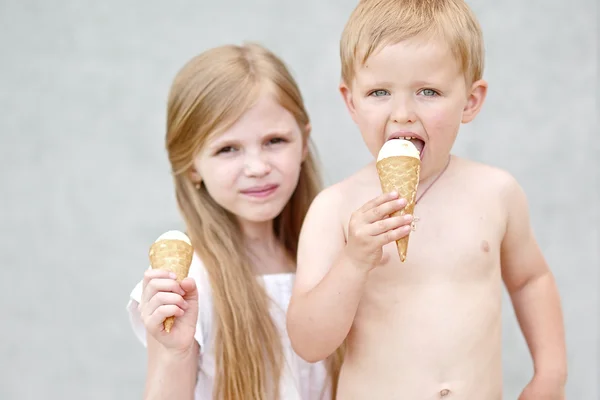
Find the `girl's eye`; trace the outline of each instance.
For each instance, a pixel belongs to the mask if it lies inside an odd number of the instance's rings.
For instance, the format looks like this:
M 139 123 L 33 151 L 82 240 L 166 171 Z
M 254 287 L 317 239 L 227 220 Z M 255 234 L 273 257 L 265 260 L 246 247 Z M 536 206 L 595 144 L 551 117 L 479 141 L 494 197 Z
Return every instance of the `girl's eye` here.
M 379 89 L 381 90 L 376 90 L 370 93 L 370 96 L 377 97 L 379 97 L 389 95 L 389 92 L 386 90 L 385 90 Z
M 235 151 L 235 149 L 231 146 L 227 146 L 222 148 L 215 154 L 218 154 L 229 153 Z
M 276 144 L 283 143 L 286 141 L 282 138 L 271 138 L 268 143 L 271 144 Z
M 432 89 L 423 89 L 420 93 L 427 97 L 432 97 L 438 95 L 439 93 Z

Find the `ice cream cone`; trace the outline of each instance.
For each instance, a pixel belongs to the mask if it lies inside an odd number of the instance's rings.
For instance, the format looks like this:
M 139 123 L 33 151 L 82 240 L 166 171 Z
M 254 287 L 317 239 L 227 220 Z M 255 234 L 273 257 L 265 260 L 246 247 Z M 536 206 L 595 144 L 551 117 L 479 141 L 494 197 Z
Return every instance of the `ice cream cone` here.
M 402 155 L 403 152 L 399 145 L 396 152 L 389 153 L 390 150 L 382 148 L 376 165 L 383 193 L 395 191 L 399 194 L 399 198 L 403 198 L 407 200 L 407 204 L 403 209 L 392 214 L 391 216 L 401 216 L 407 214 L 413 214 L 416 201 L 416 195 L 419 181 L 420 163 L 419 153 L 409 141 L 395 139 L 386 143 L 402 141 L 402 146 L 407 146 L 406 142 L 415 149 L 408 149 L 403 153 L 408 155 Z M 408 235 L 396 241 L 397 247 L 401 262 L 406 261 L 410 232 Z M 413 153 L 416 152 L 417 158 Z
M 189 238 L 181 232 L 177 231 L 169 231 L 160 236 L 151 246 L 149 252 L 150 263 L 152 268 L 176 273 L 176 279 L 179 283 L 188 275 L 193 255 L 193 250 Z M 170 317 L 164 320 L 164 327 L 166 332 L 170 332 L 174 322 L 174 317 Z

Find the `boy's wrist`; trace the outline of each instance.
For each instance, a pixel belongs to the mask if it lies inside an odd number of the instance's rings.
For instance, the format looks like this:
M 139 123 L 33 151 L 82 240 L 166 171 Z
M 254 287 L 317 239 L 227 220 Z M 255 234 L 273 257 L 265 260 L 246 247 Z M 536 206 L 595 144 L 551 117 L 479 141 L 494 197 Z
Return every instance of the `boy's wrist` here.
M 366 277 L 370 271 L 374 266 L 368 265 L 353 258 L 348 252 L 347 247 L 343 251 L 341 262 L 342 265 L 348 269 L 353 273 L 357 273 L 360 277 Z

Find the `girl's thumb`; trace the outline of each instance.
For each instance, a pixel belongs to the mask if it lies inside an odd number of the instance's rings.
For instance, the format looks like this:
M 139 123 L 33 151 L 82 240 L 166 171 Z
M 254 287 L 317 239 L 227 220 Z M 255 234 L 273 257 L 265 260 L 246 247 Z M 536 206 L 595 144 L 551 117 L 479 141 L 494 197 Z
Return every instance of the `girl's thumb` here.
M 184 299 L 187 300 L 198 300 L 198 293 L 196 284 L 194 279 L 190 277 L 186 277 L 180 284 L 182 289 L 185 291 Z

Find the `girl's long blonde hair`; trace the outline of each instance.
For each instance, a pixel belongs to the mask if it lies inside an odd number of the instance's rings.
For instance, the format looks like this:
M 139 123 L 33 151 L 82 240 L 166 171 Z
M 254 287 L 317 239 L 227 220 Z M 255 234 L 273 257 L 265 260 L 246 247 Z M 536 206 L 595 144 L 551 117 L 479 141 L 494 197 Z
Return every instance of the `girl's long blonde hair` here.
M 168 100 L 166 147 L 173 172 L 177 201 L 195 251 L 202 260 L 208 274 L 213 297 L 215 325 L 214 347 L 216 362 L 214 392 L 214 399 L 237 400 L 264 400 L 278 397 L 280 376 L 284 362 L 280 335 L 269 313 L 270 302 L 265 291 L 256 279 L 243 242 L 243 237 L 235 217 L 216 203 L 202 184 L 198 190 L 190 179 L 190 172 L 194 158 L 210 138 L 228 129 L 257 101 L 266 86 L 271 89 L 278 102 L 292 114 L 301 129 L 309 151 L 302 165 L 298 184 L 288 203 L 274 222 L 274 232 L 288 252 L 290 257 L 295 261 L 301 226 L 309 206 L 321 187 L 321 182 L 307 130 L 309 120 L 300 91 L 284 63 L 268 50 L 255 43 L 241 46 L 227 45 L 211 49 L 190 60 L 175 77 Z M 337 353 L 328 362 L 333 395 L 335 395 L 341 359 Z

